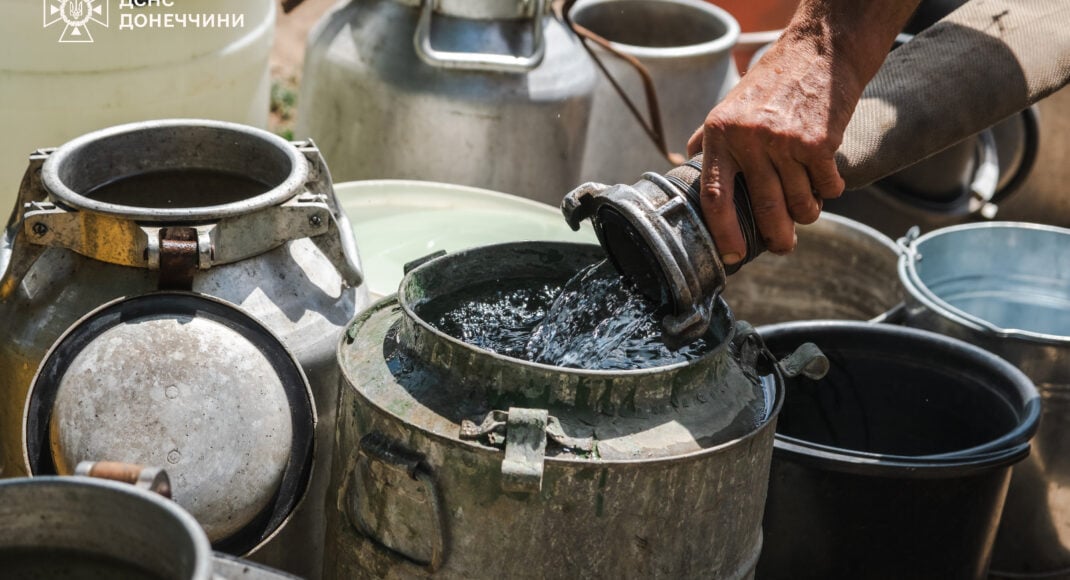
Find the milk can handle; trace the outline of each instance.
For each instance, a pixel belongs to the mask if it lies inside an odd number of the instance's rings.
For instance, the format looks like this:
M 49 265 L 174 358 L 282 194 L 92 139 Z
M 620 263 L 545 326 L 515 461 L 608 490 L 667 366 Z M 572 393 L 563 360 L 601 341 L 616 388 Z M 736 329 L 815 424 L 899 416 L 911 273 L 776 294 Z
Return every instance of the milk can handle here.
M 310 140 L 292 142 L 305 156 L 310 165 L 312 179 L 307 185 L 311 192 L 322 195 L 325 199 L 331 213 L 330 217 L 334 231 L 311 239 L 332 263 L 343 279 L 351 287 L 358 287 L 363 281 L 363 274 L 360 264 L 359 255 L 351 224 L 334 190 L 333 181 L 326 163 L 316 144 Z
M 417 54 L 423 62 L 431 66 L 450 69 L 471 70 L 512 73 L 522 73 L 532 70 L 541 63 L 545 54 L 545 45 L 543 28 L 541 19 L 545 11 L 546 0 L 534 0 L 533 27 L 533 48 L 531 54 L 523 56 L 487 53 L 443 51 L 436 50 L 431 43 L 431 22 L 434 10 L 435 0 L 423 0 L 421 12 L 414 36 L 414 46 Z

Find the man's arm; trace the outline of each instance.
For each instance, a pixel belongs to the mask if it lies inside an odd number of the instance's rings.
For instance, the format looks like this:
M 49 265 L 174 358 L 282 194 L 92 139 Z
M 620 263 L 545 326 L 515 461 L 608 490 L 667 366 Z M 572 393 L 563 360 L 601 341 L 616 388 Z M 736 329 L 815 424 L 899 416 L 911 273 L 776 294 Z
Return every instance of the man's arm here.
M 779 40 L 712 111 L 688 143 L 688 155 L 704 152 L 701 203 L 703 213 L 725 265 L 735 264 L 744 258 L 746 247 L 735 216 L 732 184 L 739 171 L 746 178 L 757 225 L 767 248 L 774 253 L 789 253 L 795 246 L 794 223 L 810 224 L 819 217 L 822 199 L 840 196 L 845 186 L 833 159 L 862 91 L 884 61 L 896 36 L 921 0 L 802 0 L 797 12 Z

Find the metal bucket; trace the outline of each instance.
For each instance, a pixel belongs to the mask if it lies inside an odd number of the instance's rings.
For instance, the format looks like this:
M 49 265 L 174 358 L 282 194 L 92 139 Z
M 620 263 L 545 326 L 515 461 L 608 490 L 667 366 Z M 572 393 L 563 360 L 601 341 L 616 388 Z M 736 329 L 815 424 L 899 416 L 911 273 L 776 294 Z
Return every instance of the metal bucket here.
M 890 325 L 832 321 L 806 321 L 759 328 L 772 353 L 784 353 L 796 340 L 812 340 L 829 358 L 831 370 L 823 380 L 787 379 L 785 401 L 777 431 L 764 524 L 767 542 L 757 567 L 760 580 L 848 578 L 885 579 L 982 580 L 985 576 L 1013 464 L 1027 457 L 1040 414 L 1040 397 L 1029 379 L 1009 363 L 975 346 L 933 333 Z
M 29 474 L 22 457 L 27 438 L 21 427 L 34 374 L 56 340 L 89 312 L 117 298 L 142 296 L 160 289 L 190 291 L 237 306 L 235 317 L 253 316 L 299 361 L 313 391 L 318 418 L 316 473 L 328 474 L 338 371 L 333 352 L 340 329 L 367 300 L 351 231 L 333 193 L 329 172 L 313 142 L 292 143 L 252 127 L 205 120 L 163 120 L 119 126 L 82 136 L 56 149 L 41 149 L 31 157 L 17 203 L 0 244 L 0 320 L 5 320 L 5 340 L 0 341 L 0 367 L 9 371 L 0 377 L 0 471 L 6 477 Z M 325 477 L 312 482 L 308 499 L 270 545 L 262 547 L 257 557 L 273 566 L 314 577 L 318 568 Z M 147 430 L 142 443 L 154 436 Z M 145 463 L 172 465 L 165 460 Z M 180 448 L 181 439 L 167 448 Z
M 0 484 L 0 567 L 4 577 L 13 580 L 27 580 L 33 578 L 68 578 L 72 579 L 127 578 L 134 580 L 213 580 L 212 552 L 207 538 L 194 518 L 170 501 L 156 494 L 125 483 L 82 477 L 39 477 L 2 480 Z
M 1044 413 L 1033 456 L 1016 468 L 992 561 L 992 570 L 1034 577 L 1070 575 L 1070 460 L 1064 452 L 1070 431 L 1070 236 L 1070 229 L 1013 222 L 997 222 L 956 226 L 938 230 L 915 239 L 910 235 L 903 241 L 906 251 L 900 259 L 900 278 L 908 293 L 907 324 L 960 338 L 1002 356 L 1026 373 L 1036 384 L 1044 399 Z
M 605 257 L 597 246 L 544 242 L 487 246 L 436 259 L 409 271 L 397 296 L 381 301 L 357 317 L 338 350 L 344 378 L 331 487 L 340 493 L 329 511 L 326 570 L 340 578 L 594 577 L 751 578 L 762 545 L 760 524 L 775 422 L 780 403 L 781 366 L 767 356 L 752 328 L 735 324 L 723 300 L 708 336 L 717 347 L 688 363 L 621 371 L 593 371 L 543 365 L 499 355 L 448 336 L 420 318 L 423 305 L 441 297 L 481 291 L 486 293 L 511 280 L 565 282 L 583 267 Z M 737 424 L 744 407 L 757 401 L 764 410 Z
M 59 578 L 78 580 L 117 578 L 129 580 L 292 580 L 296 577 L 225 554 L 211 552 L 208 539 L 196 520 L 165 496 L 170 492 L 168 477 L 160 469 L 149 469 L 156 477 L 151 483 L 140 478 L 134 485 L 92 477 L 43 477 L 0 480 L 0 517 L 4 523 L 0 530 L 0 568 L 8 580 Z
M 738 317 L 759 325 L 799 320 L 826 319 L 869 320 L 880 317 L 901 302 L 904 292 L 897 282 L 898 249 L 893 241 L 875 230 L 858 222 L 824 211 L 816 223 L 796 226 L 798 246 L 792 253 L 785 256 L 763 254 L 732 275 L 722 294 Z
M 657 91 L 666 143 L 671 151 L 683 152 L 689 138 L 702 123 L 711 109 L 739 80 L 731 52 L 740 34 L 739 25 L 729 13 L 701 0 L 591 0 L 578 3 L 570 12 L 573 21 L 609 41 L 615 50 L 638 59 L 648 70 Z M 582 180 L 606 183 L 630 183 L 643 171 L 665 172 L 673 167 L 631 113 L 609 79 L 600 74 L 595 90 L 583 163 Z M 639 75 L 631 65 L 597 46 L 592 46 L 606 70 L 635 103 L 644 103 L 644 91 Z

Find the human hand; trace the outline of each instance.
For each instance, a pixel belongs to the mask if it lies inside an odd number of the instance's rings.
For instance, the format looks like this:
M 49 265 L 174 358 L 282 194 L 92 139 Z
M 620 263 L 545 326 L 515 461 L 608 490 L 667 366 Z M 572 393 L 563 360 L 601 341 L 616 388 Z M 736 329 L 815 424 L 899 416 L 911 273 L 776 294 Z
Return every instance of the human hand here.
M 794 223 L 809 224 L 819 217 L 823 200 L 840 196 L 845 186 L 833 159 L 862 91 L 885 57 L 896 33 L 917 2 L 890 0 L 853 4 L 854 0 L 806 0 L 783 35 L 710 114 L 688 142 L 688 156 L 703 152 L 701 208 L 724 264 L 733 265 L 746 258 L 746 245 L 736 217 L 733 190 L 736 173 L 742 172 L 746 180 L 756 224 L 766 248 L 775 253 L 788 253 L 796 246 Z
M 809 224 L 819 217 L 823 199 L 838 197 L 845 187 L 833 159 L 862 87 L 845 87 L 851 80 L 835 78 L 832 65 L 806 45 L 781 43 L 773 47 L 710 114 L 688 142 L 688 155 L 703 153 L 701 208 L 724 264 L 729 265 L 742 261 L 747 253 L 744 238 L 737 222 L 733 198 L 733 184 L 736 173 L 742 172 L 747 182 L 756 224 L 767 249 L 775 253 L 788 253 L 795 248 L 794 223 Z

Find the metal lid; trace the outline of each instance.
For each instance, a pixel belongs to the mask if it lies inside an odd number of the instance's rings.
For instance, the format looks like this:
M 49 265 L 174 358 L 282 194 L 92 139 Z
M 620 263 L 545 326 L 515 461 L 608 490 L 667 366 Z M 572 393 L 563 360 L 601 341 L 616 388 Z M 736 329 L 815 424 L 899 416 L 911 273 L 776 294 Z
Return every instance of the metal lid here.
M 309 387 L 298 363 L 271 332 L 238 309 L 224 302 L 195 294 L 164 292 L 111 302 L 79 321 L 54 345 L 32 384 L 25 422 L 28 460 L 32 474 L 70 474 L 82 460 L 114 460 L 165 466 L 172 478 L 174 499 L 198 519 L 217 549 L 245 552 L 266 537 L 284 520 L 304 491 L 310 474 L 315 417 Z

